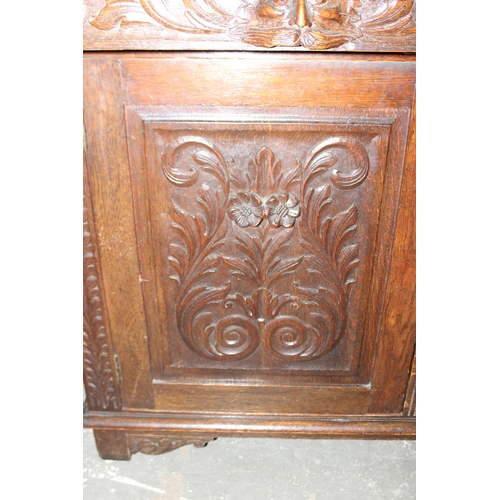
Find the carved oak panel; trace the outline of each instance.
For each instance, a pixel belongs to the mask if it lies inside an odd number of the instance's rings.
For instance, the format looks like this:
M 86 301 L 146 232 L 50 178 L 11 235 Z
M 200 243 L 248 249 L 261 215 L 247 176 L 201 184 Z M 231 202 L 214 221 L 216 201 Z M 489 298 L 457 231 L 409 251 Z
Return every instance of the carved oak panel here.
M 148 321 L 155 377 L 165 380 L 207 379 L 264 380 L 272 370 L 273 377 L 294 375 L 313 382 L 326 378 L 347 380 L 356 376 L 361 360 L 361 348 L 366 339 L 365 323 L 382 198 L 390 125 L 389 119 L 360 124 L 310 123 L 302 118 L 300 123 L 218 123 L 161 119 L 158 110 L 128 108 L 128 121 L 135 137 L 144 137 L 143 149 L 132 166 L 136 197 L 136 217 L 145 303 L 150 304 Z

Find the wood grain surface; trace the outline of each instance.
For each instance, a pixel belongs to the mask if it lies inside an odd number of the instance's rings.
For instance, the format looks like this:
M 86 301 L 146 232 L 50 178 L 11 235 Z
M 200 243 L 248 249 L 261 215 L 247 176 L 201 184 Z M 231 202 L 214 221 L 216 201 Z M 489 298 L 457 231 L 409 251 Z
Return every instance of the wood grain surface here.
M 158 453 L 191 443 L 204 443 L 217 435 L 274 435 L 278 437 L 328 437 L 407 438 L 415 435 L 413 358 L 415 349 L 415 116 L 414 112 L 415 56 L 377 54 L 153 52 L 86 52 L 85 57 L 85 115 L 88 221 L 92 229 L 102 314 L 102 324 L 109 381 L 99 381 L 101 394 L 112 386 L 118 403 L 90 404 L 85 423 L 101 432 L 98 444 L 104 455 L 126 458 L 138 451 Z M 306 10 L 296 11 L 298 23 L 314 25 L 307 2 L 299 2 Z M 129 437 L 129 431 L 151 431 L 150 440 Z M 119 433 L 116 454 L 107 432 Z
M 147 408 L 152 406 L 151 377 L 147 344 L 147 329 L 142 303 L 142 299 L 129 177 L 122 104 L 120 100 L 120 76 L 117 61 L 85 60 L 85 86 L 84 96 L 87 151 L 85 157 L 89 180 L 97 239 L 109 320 L 115 351 L 120 367 L 121 391 L 123 406 L 139 406 Z

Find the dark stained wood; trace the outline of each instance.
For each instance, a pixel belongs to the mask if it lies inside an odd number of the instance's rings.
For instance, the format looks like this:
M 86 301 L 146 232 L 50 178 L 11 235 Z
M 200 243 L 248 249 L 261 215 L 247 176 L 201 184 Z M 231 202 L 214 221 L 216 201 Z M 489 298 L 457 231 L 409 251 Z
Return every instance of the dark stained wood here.
M 171 434 L 155 432 L 126 432 L 122 430 L 112 429 L 103 430 L 98 428 L 94 428 L 94 435 L 98 451 L 101 458 L 111 460 L 130 460 L 132 455 L 136 453 L 141 453 L 149 455 L 157 455 L 169 452 L 187 445 L 193 445 L 197 448 L 202 448 L 215 439 L 211 434 L 204 435 L 192 434 L 189 436 L 184 436 L 177 433 Z
M 295 386 L 291 385 L 275 386 L 279 382 L 269 373 L 267 383 L 263 382 L 261 386 L 224 386 L 205 383 L 204 385 L 186 384 L 159 384 L 155 386 L 155 400 L 157 408 L 175 412 L 197 412 L 210 415 L 227 413 L 244 414 L 260 414 L 339 415 L 366 414 L 370 399 L 370 392 L 368 388 L 361 386 L 329 386 L 325 384 L 318 386 Z
M 415 418 L 396 416 L 353 416 L 349 418 L 322 418 L 281 416 L 277 417 L 228 415 L 223 417 L 217 416 L 182 415 L 122 412 L 121 413 L 93 412 L 84 416 L 84 426 L 88 428 L 121 430 L 128 432 L 163 432 L 172 438 L 189 435 L 194 439 L 204 440 L 207 436 L 244 437 L 303 438 L 312 439 L 415 439 Z
M 156 433 L 152 433 L 127 433 L 128 442 L 130 443 L 131 453 L 138 453 L 138 452 L 149 455 L 157 455 L 169 452 L 184 446 L 192 444 L 196 448 L 203 448 L 211 441 L 216 438 L 206 437 L 194 439 L 177 436 L 173 437 L 166 434 Z
M 364 215 L 362 205 L 381 205 L 384 171 L 379 162 L 370 162 L 370 156 L 385 159 L 388 140 L 388 125 L 364 126 L 362 135 L 352 126 L 296 124 L 250 125 L 239 122 L 229 125 L 172 123 L 169 117 L 160 128 L 160 113 L 155 111 L 151 126 L 145 123 L 145 138 L 140 137 L 142 121 L 133 115 L 128 121 L 131 134 L 139 139 L 136 147 L 146 144 L 147 151 L 142 156 L 139 151 L 131 154 L 136 201 L 144 295 L 149 304 L 148 325 L 158 351 L 164 349 L 164 357 L 154 361 L 156 378 L 180 378 L 185 372 L 194 381 L 193 369 L 198 369 L 198 378 L 249 379 L 269 383 L 271 372 L 262 373 L 263 368 L 273 369 L 272 374 L 294 380 L 315 377 L 309 382 L 324 383 L 325 378 L 356 381 L 357 355 L 363 335 L 353 333 L 360 327 L 366 300 L 379 220 L 371 220 Z M 172 158 L 181 147 L 186 151 L 185 161 L 206 154 L 215 161 L 220 158 L 221 177 L 228 178 L 223 186 L 202 170 L 196 184 L 176 187 L 184 180 L 175 176 L 178 168 Z M 313 163 L 325 153 L 328 161 L 343 173 L 331 185 L 328 175 L 318 175 Z M 246 340 L 231 344 L 217 339 L 218 330 L 228 329 L 233 323 L 243 327 Z M 249 219 L 240 213 L 249 196 L 256 197 L 260 218 Z M 198 315 L 210 315 L 214 338 L 204 336 L 209 324 L 201 329 L 191 311 L 195 309 Z M 348 162 L 355 158 L 362 163 L 356 177 L 350 176 Z M 279 196 L 292 215 L 278 216 Z M 225 191 L 225 203 L 219 206 L 212 194 Z M 318 229 L 328 223 L 328 217 L 333 219 L 324 240 Z M 263 143 L 281 148 L 283 157 L 279 158 Z M 297 335 L 297 341 L 284 343 L 279 335 Z M 147 166 L 134 164 L 140 156 L 151 158 Z M 196 219 L 204 229 L 194 241 L 191 236 L 197 233 Z M 251 141 L 256 154 L 246 151 L 246 141 Z M 196 196 L 186 199 L 184 192 L 192 190 Z M 171 166 L 170 172 L 162 168 L 162 161 Z M 317 286 L 331 298 L 318 295 Z M 248 116 L 239 114 L 239 119 L 246 123 Z M 318 164 L 327 174 L 330 166 Z M 271 118 L 277 121 L 281 113 L 275 112 Z M 358 239 L 370 242 L 359 247 Z M 152 329 L 159 317 L 159 330 Z M 164 146 L 174 144 L 172 153 Z M 319 218 L 316 208 L 324 206 Z M 329 274 L 321 276 L 325 265 Z M 160 138 L 159 144 L 151 143 L 154 138 Z M 191 139 L 195 129 L 198 140 Z M 354 324 L 348 320 L 348 308 Z
M 250 2 L 235 0 L 148 0 L 85 0 L 84 23 L 84 49 L 89 50 L 112 50 L 116 49 L 137 50 L 149 49 L 162 50 L 278 50 L 315 50 L 385 52 L 410 52 L 415 50 L 415 0 L 387 0 L 355 1 L 330 0 L 323 2 L 307 0 L 263 0 Z
M 121 408 L 120 394 L 118 389 L 116 369 L 113 360 L 109 330 L 102 286 L 102 279 L 97 252 L 95 230 L 92 214 L 92 208 L 89 202 L 90 198 L 87 172 L 84 168 L 83 238 L 83 313 L 83 366 L 84 382 L 86 389 L 86 405 L 92 410 L 117 410 Z
M 411 106 L 415 79 L 414 56 L 373 56 L 367 61 L 365 56 L 336 54 L 329 55 L 319 54 L 266 55 L 260 54 L 211 54 L 191 53 L 161 54 L 121 58 L 122 77 L 128 103 L 147 105 L 172 104 L 214 106 L 278 106 L 305 107 L 335 107 L 346 112 L 356 110 L 367 113 L 376 101 L 378 109 L 394 109 Z M 206 89 L 218 89 L 211 92 Z
M 384 306 L 383 320 L 378 341 L 372 385 L 372 400 L 369 412 L 378 413 L 402 413 L 406 386 L 401 382 L 408 380 L 416 341 L 416 288 L 416 235 L 415 220 L 416 200 L 415 185 L 416 152 L 415 148 L 416 114 L 414 106 L 412 114 L 411 123 L 406 152 L 404 177 L 402 183 L 397 222 L 391 259 L 391 266 L 387 282 Z M 387 363 L 388 358 L 391 362 Z
M 94 428 L 94 435 L 99 455 L 102 459 L 117 460 L 130 460 L 131 456 L 131 453 L 126 433 L 120 430 L 108 429 L 105 430 Z
M 126 149 L 123 110 L 120 100 L 120 79 L 117 61 L 111 60 L 85 60 L 85 76 L 84 111 L 87 149 L 85 160 L 88 176 L 100 258 L 109 321 L 116 357 L 120 372 L 122 401 L 124 406 L 148 408 L 152 407 L 151 377 L 147 344 L 147 331 L 143 309 L 132 208 Z
M 228 43 L 268 47 L 270 38 L 285 45 L 292 29 L 294 53 L 178 52 L 89 52 L 85 54 L 86 223 L 85 242 L 86 323 L 85 380 L 88 397 L 84 426 L 96 429 L 96 440 L 101 456 L 127 460 L 135 452 L 158 454 L 189 444 L 200 446 L 217 436 L 267 436 L 297 438 L 415 438 L 414 374 L 411 369 L 415 346 L 414 296 L 415 280 L 415 246 L 414 221 L 415 118 L 414 114 L 415 62 L 414 55 L 315 53 L 305 50 L 357 50 L 368 42 L 382 52 L 395 43 L 402 50 L 405 26 L 411 31 L 412 5 L 402 0 L 386 4 L 379 0 L 362 37 L 353 35 L 356 1 L 347 12 L 334 0 L 321 5 L 300 0 L 281 3 L 284 25 L 254 25 L 277 4 L 266 0 L 261 11 L 249 10 L 247 27 Z M 109 46 L 110 37 L 92 39 L 101 48 L 135 48 L 139 38 L 144 48 L 162 49 L 151 28 L 125 23 L 134 2 L 127 2 L 118 19 L 114 1 L 99 16 L 100 33 L 114 32 L 117 45 Z M 202 39 L 197 48 L 225 47 L 227 32 L 167 35 L 176 29 L 163 25 L 154 32 L 178 49 Z M 398 32 L 374 43 L 389 14 Z M 181 11 L 202 3 L 180 1 Z M 340 30 L 332 30 L 339 18 L 345 21 Z
M 391 127 L 391 134 L 389 140 L 391 147 L 387 159 L 386 174 L 381 212 L 379 223 L 378 246 L 375 258 L 375 269 L 383 269 L 383 272 L 377 272 L 373 274 L 370 293 L 371 298 L 364 328 L 373 334 L 365 337 L 362 352 L 367 360 L 366 354 L 370 353 L 371 359 L 360 365 L 361 378 L 368 383 L 372 383 L 373 378 L 377 376 L 375 371 L 386 368 L 382 365 L 374 365 L 373 360 L 375 356 L 373 353 L 376 348 L 376 341 L 380 328 L 383 312 L 387 280 L 387 270 L 390 263 L 396 219 L 387 217 L 388 213 L 396 214 L 398 209 L 398 200 L 401 182 L 407 133 L 409 122 L 409 110 L 401 110 Z M 405 379 L 398 379 L 395 383 L 399 384 L 400 388 L 404 387 Z
M 410 376 L 403 409 L 403 414 L 414 417 L 416 416 L 416 354 L 414 354 Z

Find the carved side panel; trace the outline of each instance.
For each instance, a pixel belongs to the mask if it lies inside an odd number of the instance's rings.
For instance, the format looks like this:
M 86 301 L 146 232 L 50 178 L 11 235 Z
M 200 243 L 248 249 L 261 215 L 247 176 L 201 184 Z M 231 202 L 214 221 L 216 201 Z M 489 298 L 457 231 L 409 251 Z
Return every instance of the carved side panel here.
M 102 32 L 115 31 L 126 33 L 129 41 L 131 35 L 140 38 L 147 33 L 155 37 L 158 31 L 172 40 L 186 41 L 235 43 L 242 46 L 263 48 L 280 47 L 300 47 L 310 50 L 327 50 L 345 46 L 350 50 L 358 45 L 363 49 L 388 50 L 383 44 L 400 44 L 402 49 L 410 50 L 414 46 L 415 24 L 415 0 L 409 0 L 242 0 L 238 1 L 222 0 L 127 0 L 103 0 L 99 3 L 95 0 L 87 0 L 89 9 L 87 21 L 90 27 Z M 161 41 L 157 40 L 158 48 L 164 48 Z
M 151 325 L 159 317 L 151 346 L 154 360 L 160 358 L 155 350 L 161 347 L 161 366 L 156 375 L 170 377 L 195 371 L 223 378 L 229 369 L 232 378 L 257 378 L 269 371 L 317 377 L 352 374 L 356 372 L 365 335 L 364 326 L 378 226 L 389 126 L 384 124 L 362 126 L 298 124 L 235 124 L 163 122 L 156 118 L 153 123 L 140 122 L 145 127 L 146 163 L 142 174 L 136 173 L 138 239 L 143 242 L 141 253 L 142 266 L 152 283 L 143 283 L 145 299 L 151 306 Z M 150 223 L 143 217 L 149 213 Z
M 120 404 L 116 383 L 114 379 L 111 356 L 106 333 L 106 327 L 103 315 L 103 308 L 102 295 L 99 284 L 97 268 L 97 260 L 93 243 L 91 223 L 87 199 L 84 194 L 83 215 L 83 296 L 84 300 L 83 307 L 83 356 L 84 378 L 88 408 L 92 410 L 119 410 Z

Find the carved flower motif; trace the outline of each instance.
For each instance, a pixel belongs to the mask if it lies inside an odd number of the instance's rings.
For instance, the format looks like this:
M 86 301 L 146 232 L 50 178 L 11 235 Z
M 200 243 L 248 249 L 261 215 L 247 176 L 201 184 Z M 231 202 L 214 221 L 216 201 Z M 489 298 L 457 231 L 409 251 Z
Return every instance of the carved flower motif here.
M 271 195 L 266 202 L 266 206 L 268 207 L 268 218 L 271 225 L 276 228 L 280 226 L 287 228 L 293 227 L 295 220 L 301 213 L 298 199 L 292 194 L 285 191 L 279 193 Z
M 264 208 L 260 199 L 255 193 L 247 192 L 242 192 L 232 195 L 229 201 L 229 217 L 242 227 L 253 226 L 258 226 L 264 217 Z

